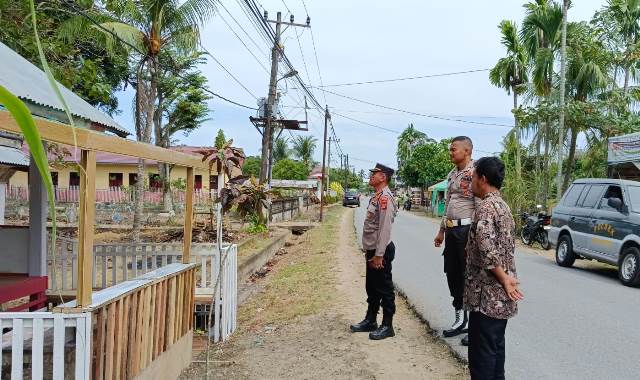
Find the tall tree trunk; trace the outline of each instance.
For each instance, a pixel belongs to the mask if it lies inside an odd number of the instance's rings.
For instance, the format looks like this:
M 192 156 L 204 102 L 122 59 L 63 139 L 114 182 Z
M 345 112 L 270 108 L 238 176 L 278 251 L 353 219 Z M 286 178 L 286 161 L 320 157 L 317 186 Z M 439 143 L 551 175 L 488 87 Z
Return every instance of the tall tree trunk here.
M 625 66 L 625 71 L 624 82 L 623 91 L 625 95 L 628 93 L 628 88 L 630 76 L 630 68 L 628 65 L 626 68 Z
M 550 128 L 551 130 L 550 120 L 547 120 L 545 124 L 545 152 L 544 157 L 543 180 L 543 206 L 545 210 L 547 210 L 550 187 L 550 178 L 549 173 L 551 156 L 550 153 Z
M 142 220 L 144 183 L 144 160 L 138 160 L 137 169 L 137 180 L 134 186 L 134 212 L 132 237 L 134 241 L 139 241 Z M 135 125 L 137 141 L 143 141 L 144 131 L 144 122 L 142 113 L 144 108 L 146 93 L 146 86 L 144 85 L 142 74 L 144 63 L 141 63 L 137 69 L 136 78 L 135 116 Z
M 165 148 L 169 148 L 169 138 L 163 131 L 162 118 L 164 97 L 160 90 L 158 91 L 157 98 L 157 106 L 154 115 L 154 121 L 155 141 L 156 145 Z M 171 196 L 170 173 L 170 169 L 168 164 L 162 162 L 158 162 L 158 172 L 162 186 L 163 202 L 163 212 L 171 212 L 173 209 L 173 204 Z
M 521 150 L 520 143 L 521 139 L 520 134 L 520 130 L 518 124 L 518 120 L 514 113 L 514 129 L 516 140 L 516 157 L 515 161 L 516 171 L 517 178 L 521 178 Z M 513 86 L 513 92 L 514 112 L 517 110 L 518 104 L 518 99 L 515 86 Z
M 141 134 L 143 143 L 150 143 L 151 132 L 153 127 L 153 124 L 157 86 L 157 58 L 153 56 L 149 58 L 150 84 L 146 99 L 144 127 Z M 143 194 L 144 190 L 145 176 L 145 161 L 141 158 L 138 163 L 138 180 L 136 184 L 136 188 L 137 192 L 132 236 L 135 242 L 139 242 L 142 225 L 144 200 Z
M 571 173 L 573 169 L 575 162 L 575 155 L 577 142 L 578 130 L 577 126 L 572 125 L 571 130 L 570 142 L 569 149 L 569 153 L 567 161 L 567 168 L 564 176 L 563 185 L 563 189 L 567 189 L 569 185 L 571 178 Z
M 538 120 L 538 130 L 536 134 L 536 145 L 535 168 L 535 200 L 536 204 L 541 204 L 542 183 L 540 179 L 541 175 L 541 145 L 543 136 L 542 135 L 542 123 Z

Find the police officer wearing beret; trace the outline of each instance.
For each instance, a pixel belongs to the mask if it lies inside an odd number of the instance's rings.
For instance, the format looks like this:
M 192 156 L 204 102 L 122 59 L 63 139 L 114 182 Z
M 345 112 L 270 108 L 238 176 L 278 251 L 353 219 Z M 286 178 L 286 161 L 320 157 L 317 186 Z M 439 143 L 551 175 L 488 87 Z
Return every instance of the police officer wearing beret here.
M 395 256 L 395 247 L 391 239 L 391 227 L 398 209 L 393 195 L 388 186 L 389 181 L 393 175 L 394 170 L 381 164 L 376 164 L 375 168 L 370 170 L 369 185 L 375 189 L 375 194 L 369 201 L 363 229 L 362 242 L 366 260 L 366 286 L 368 309 L 364 320 L 356 324 L 350 326 L 352 332 L 370 332 L 369 338 L 373 340 L 381 340 L 395 335 L 392 323 L 393 316 L 395 312 L 395 295 L 392 277 L 392 262 Z M 383 317 L 381 325 L 377 325 L 377 315 L 381 305 L 383 310 Z

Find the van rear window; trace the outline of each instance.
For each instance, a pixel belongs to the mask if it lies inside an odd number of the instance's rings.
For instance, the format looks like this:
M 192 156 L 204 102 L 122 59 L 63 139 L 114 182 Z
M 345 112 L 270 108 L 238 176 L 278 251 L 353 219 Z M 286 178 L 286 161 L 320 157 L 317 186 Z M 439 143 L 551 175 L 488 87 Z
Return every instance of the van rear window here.
M 633 212 L 640 212 L 640 186 L 628 186 L 627 188 L 628 196 L 629 194 L 630 205 Z
M 584 184 L 576 184 L 571 187 L 567 193 L 563 202 L 563 205 L 569 207 L 574 207 L 576 204 L 585 186 Z

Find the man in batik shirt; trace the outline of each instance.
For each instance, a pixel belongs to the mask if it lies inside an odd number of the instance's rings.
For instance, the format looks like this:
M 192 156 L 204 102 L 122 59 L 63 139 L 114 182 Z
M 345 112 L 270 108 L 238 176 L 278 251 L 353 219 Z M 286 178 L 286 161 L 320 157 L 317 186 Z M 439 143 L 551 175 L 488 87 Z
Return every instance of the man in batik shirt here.
M 473 194 L 481 200 L 476 205 L 473 222 L 470 230 L 467 248 L 464 300 L 465 309 L 470 312 L 468 337 L 469 343 L 468 355 L 471 379 L 504 379 L 505 345 L 505 332 L 508 319 L 517 314 L 517 301 L 524 298 L 519 288 L 514 258 L 515 244 L 515 224 L 509 207 L 499 193 L 504 177 L 504 164 L 497 157 L 485 157 L 475 162 L 472 184 Z

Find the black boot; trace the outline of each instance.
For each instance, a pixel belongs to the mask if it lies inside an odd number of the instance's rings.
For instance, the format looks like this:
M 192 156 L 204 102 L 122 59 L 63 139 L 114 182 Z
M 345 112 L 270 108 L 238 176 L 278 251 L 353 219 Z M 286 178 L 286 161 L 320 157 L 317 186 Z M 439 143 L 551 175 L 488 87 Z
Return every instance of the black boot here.
M 469 339 L 468 335 L 465 335 L 461 340 L 461 345 L 466 346 L 470 345 L 469 344 Z
M 377 321 L 377 311 L 373 310 L 374 309 L 369 308 L 365 317 L 361 322 L 354 324 L 350 326 L 350 330 L 355 333 L 356 332 L 369 332 L 374 331 L 378 328 Z
M 381 325 L 378 329 L 374 331 L 369 334 L 369 338 L 372 340 L 380 340 L 391 337 L 396 336 L 392 324 L 392 315 L 385 314 Z
M 467 328 L 468 317 L 467 312 L 462 310 L 463 309 L 455 310 L 455 320 L 451 328 L 447 330 L 443 331 L 444 337 L 452 337 L 467 332 L 466 326 Z

